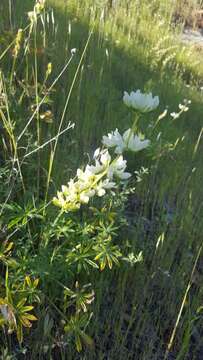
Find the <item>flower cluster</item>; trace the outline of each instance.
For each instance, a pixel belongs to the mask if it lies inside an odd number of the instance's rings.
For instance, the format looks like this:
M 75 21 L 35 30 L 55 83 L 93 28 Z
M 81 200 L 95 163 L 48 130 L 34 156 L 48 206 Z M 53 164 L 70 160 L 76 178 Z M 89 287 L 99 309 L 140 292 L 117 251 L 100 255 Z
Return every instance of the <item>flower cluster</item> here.
M 192 104 L 191 103 L 191 101 L 190 100 L 186 100 L 185 98 L 184 103 L 185 104 L 179 104 L 179 107 L 180 111 L 178 112 L 173 112 L 170 114 L 171 116 L 174 120 L 180 117 L 180 116 L 183 112 L 187 112 L 189 109 L 188 105 Z
M 115 179 L 125 180 L 129 178 L 131 174 L 125 171 L 127 164 L 126 160 L 124 160 L 122 155 L 111 161 L 111 157 L 107 149 L 103 150 L 97 149 L 94 154 L 95 165 L 87 165 L 84 171 L 80 169 L 77 170 L 77 174 L 76 179 L 72 179 L 69 181 L 67 186 L 63 185 L 62 190 L 57 192 L 57 197 L 54 197 L 53 201 L 54 205 L 61 207 L 65 211 L 71 211 L 78 210 L 81 206 L 81 204 L 87 204 L 92 197 L 96 195 L 100 197 L 106 194 L 106 190 L 111 189 L 116 187 Z
M 141 93 L 140 89 L 135 92 L 132 91 L 129 95 L 125 90 L 124 93 L 123 100 L 126 106 L 135 110 L 137 110 L 143 113 L 150 112 L 154 110 L 158 107 L 159 103 L 159 98 L 158 96 L 152 97 L 152 93 L 146 94 Z
M 86 165 L 85 170 L 78 169 L 75 179 L 71 179 L 68 184 L 62 186 L 62 190 L 57 192 L 57 196 L 53 198 L 53 203 L 65 212 L 77 210 L 81 207 L 82 204 L 87 204 L 91 198 L 96 195 L 100 197 L 105 195 L 106 191 L 117 187 L 117 181 L 124 181 L 130 178 L 131 174 L 125 171 L 127 166 L 127 162 L 122 155 L 124 151 L 128 151 L 137 152 L 144 149 L 150 145 L 150 141 L 144 139 L 143 135 L 138 135 L 134 133 L 136 120 L 132 127 L 127 130 L 121 135 L 117 129 L 102 138 L 104 149 L 97 148 L 94 154 L 94 165 Z M 139 89 L 135 92 L 131 92 L 129 96 L 128 92 L 124 92 L 124 102 L 127 106 L 142 112 L 148 112 L 154 110 L 159 104 L 159 100 L 158 96 L 153 98 L 151 93 L 149 94 L 142 94 Z M 112 159 L 108 149 L 114 147 L 114 151 L 117 156 Z
M 129 129 L 124 132 L 123 137 L 119 132 L 117 128 L 114 132 L 108 134 L 108 136 L 103 136 L 102 143 L 108 148 L 115 148 L 115 153 L 117 154 L 121 154 L 125 151 L 128 151 L 137 152 L 149 146 L 150 142 L 149 140 L 144 140 L 142 135 L 139 136 L 134 134 L 133 130 Z

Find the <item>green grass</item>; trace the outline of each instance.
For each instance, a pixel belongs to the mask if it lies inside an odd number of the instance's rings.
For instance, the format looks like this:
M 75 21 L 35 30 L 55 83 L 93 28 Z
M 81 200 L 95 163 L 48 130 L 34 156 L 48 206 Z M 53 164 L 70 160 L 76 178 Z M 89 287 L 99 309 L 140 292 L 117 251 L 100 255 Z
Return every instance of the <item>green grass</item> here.
M 89 275 L 87 282 L 93 282 L 96 295 L 93 311 L 94 315 L 87 329 L 96 344 L 94 348 L 84 350 L 83 354 L 77 355 L 72 344 L 65 348 L 58 346 L 51 357 L 62 359 L 154 359 L 163 359 L 181 309 L 181 304 L 184 303 L 171 348 L 171 355 L 176 359 L 201 359 L 201 342 L 203 334 L 201 328 L 201 313 L 197 316 L 197 310 L 202 304 L 202 254 L 191 280 L 191 273 L 201 245 L 202 221 L 202 144 L 201 139 L 195 155 L 194 151 L 202 128 L 203 96 L 199 89 L 202 84 L 203 66 L 197 54 L 188 49 L 183 49 L 176 39 L 179 29 L 171 29 L 170 20 L 174 12 L 168 1 L 138 2 L 129 2 L 129 10 L 126 9 L 125 2 L 110 10 L 95 6 L 93 1 L 68 1 L 50 0 L 47 4 L 54 8 L 54 25 L 50 23 L 46 30 L 46 46 L 39 58 L 38 69 L 39 79 L 43 76 L 49 61 L 54 68 L 51 76 L 53 81 L 66 62 L 72 48 L 76 48 L 77 52 L 70 65 L 57 84 L 51 96 L 54 119 L 53 124 L 42 123 L 40 144 L 55 136 L 73 79 L 90 31 L 92 35 L 72 91 L 64 119 L 63 128 L 71 121 L 75 123 L 75 129 L 69 131 L 59 139 L 48 194 L 48 200 L 80 165 L 88 161 L 88 157 L 100 143 L 102 135 L 117 127 L 121 130 L 126 129 L 131 125 L 132 119 L 122 102 L 123 91 L 136 89 L 149 90 L 160 97 L 160 108 L 146 117 L 140 125 L 144 133 L 149 132 L 148 123 L 156 121 L 158 114 L 168 107 L 170 112 L 176 111 L 184 98 L 191 99 L 190 110 L 174 122 L 169 116 L 161 120 L 153 136 L 153 142 L 160 131 L 164 142 L 174 143 L 179 137 L 180 141 L 174 151 L 169 152 L 153 161 L 143 153 L 138 159 L 130 159 L 131 169 L 138 169 L 142 165 L 150 167 L 150 174 L 137 186 L 129 212 L 129 226 L 122 231 L 116 241 L 131 245 L 130 251 L 137 253 L 143 251 L 144 261 L 131 267 L 123 265 L 107 273 Z M 11 199 L 22 204 L 34 194 L 44 199 L 51 147 L 40 153 L 40 160 L 35 154 L 22 168 L 26 191 L 23 197 L 14 191 Z M 33 1 L 18 1 L 13 4 L 12 20 L 14 28 L 24 27 L 27 11 L 32 9 Z M 32 352 L 26 358 L 36 359 L 42 350 L 41 329 L 46 311 L 42 308 L 39 324 L 32 332 L 33 340 L 26 335 Z M 12 116 L 16 121 L 18 134 L 25 126 L 30 114 L 24 101 L 24 107 L 16 106 L 11 109 Z M 43 261 L 43 250 L 39 250 L 39 262 L 33 265 L 33 273 L 41 273 L 45 294 L 54 291 L 50 278 L 48 284 L 42 277 L 46 267 Z M 10 29 L 9 16 L 6 12 L 1 31 Z M 36 141 L 36 124 L 32 123 L 29 130 L 33 137 L 30 141 Z M 11 65 L 5 56 L 1 65 L 6 73 Z M 33 53 L 29 57 L 29 71 L 34 66 Z M 18 71 L 23 74 L 23 61 L 18 60 Z M 34 164 L 39 161 L 41 166 L 37 176 Z M 23 242 L 23 230 L 20 230 L 21 241 L 14 235 L 13 240 Z M 68 283 L 68 275 L 58 277 Z M 161 234 L 165 234 L 158 246 L 157 241 Z M 24 136 L 21 145 L 27 144 Z M 23 187 L 18 183 L 21 194 Z M 187 293 L 188 284 L 192 285 Z M 1 51 L 5 49 L 4 42 Z M 50 306 L 52 314 L 54 308 Z

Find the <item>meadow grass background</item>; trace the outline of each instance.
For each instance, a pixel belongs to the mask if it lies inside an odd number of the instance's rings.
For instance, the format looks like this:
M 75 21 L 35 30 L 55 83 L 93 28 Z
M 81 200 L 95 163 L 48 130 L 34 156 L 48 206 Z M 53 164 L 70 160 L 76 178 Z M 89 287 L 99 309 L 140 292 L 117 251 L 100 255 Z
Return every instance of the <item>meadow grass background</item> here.
M 77 356 L 73 346 L 58 352 L 53 359 L 150 359 L 164 359 L 165 350 L 175 325 L 188 284 L 191 285 L 177 329 L 176 335 L 168 359 L 201 359 L 203 355 L 202 342 L 201 313 L 196 314 L 202 303 L 202 253 L 200 257 L 194 275 L 191 280 L 191 274 L 202 240 L 202 203 L 203 197 L 202 178 L 203 174 L 202 159 L 202 142 L 199 138 L 203 125 L 203 94 L 200 89 L 203 85 L 203 68 L 202 53 L 188 46 L 183 47 L 180 41 L 181 22 L 173 26 L 174 1 L 119 1 L 109 10 L 107 2 L 50 0 L 47 5 L 50 21 L 46 28 L 45 41 L 46 45 L 39 57 L 38 68 L 40 76 L 46 71 L 47 62 L 51 62 L 53 67 L 52 77 L 55 78 L 69 56 L 72 48 L 76 48 L 77 52 L 67 70 L 61 78 L 52 95 L 54 119 L 53 124 L 42 124 L 42 136 L 43 142 L 55 135 L 58 123 L 76 70 L 90 31 L 92 35 L 69 102 L 64 121 L 64 128 L 70 120 L 75 123 L 75 127 L 60 138 L 56 154 L 49 193 L 50 197 L 70 176 L 76 168 L 87 161 L 88 157 L 100 143 L 102 135 L 117 128 L 121 130 L 129 127 L 132 120 L 122 101 L 123 90 L 139 89 L 152 92 L 160 97 L 160 106 L 155 113 L 150 113 L 141 125 L 143 132 L 147 132 L 148 122 L 156 120 L 158 115 L 166 109 L 170 112 L 176 111 L 185 98 L 191 100 L 190 110 L 180 118 L 174 120 L 169 116 L 160 121 L 154 135 L 154 142 L 159 132 L 164 140 L 174 144 L 179 137 L 179 142 L 176 149 L 153 161 L 144 154 L 137 160 L 133 159 L 131 166 L 138 169 L 141 165 L 150 167 L 150 174 L 137 187 L 130 214 L 130 224 L 128 233 L 121 233 L 118 240 L 131 244 L 132 250 L 136 253 L 143 251 L 144 261 L 130 268 L 123 266 L 113 270 L 107 277 L 104 273 L 90 279 L 95 282 L 96 298 L 94 306 L 94 317 L 88 330 L 95 342 L 95 347 Z M 9 31 L 24 27 L 27 22 L 27 12 L 32 9 L 34 2 L 30 0 L 15 0 L 12 4 L 10 17 L 8 2 L 4 1 L 1 7 L 3 21 L 0 25 L 0 30 L 9 37 Z M 33 330 L 32 360 L 44 346 L 39 330 Z M 35 191 L 37 179 L 32 175 L 32 168 L 27 167 L 24 171 L 27 192 Z M 49 148 L 42 152 L 42 186 L 48 170 Z M 20 109 L 16 118 L 21 119 L 20 130 L 25 126 L 27 115 L 25 109 Z M 1 67 L 7 71 L 11 68 L 8 61 L 3 57 Z M 157 240 L 163 234 L 161 245 L 156 250 Z M 28 164 L 38 161 L 35 154 Z M 55 20 L 51 20 L 52 8 Z M 0 48 L 4 49 L 4 42 Z

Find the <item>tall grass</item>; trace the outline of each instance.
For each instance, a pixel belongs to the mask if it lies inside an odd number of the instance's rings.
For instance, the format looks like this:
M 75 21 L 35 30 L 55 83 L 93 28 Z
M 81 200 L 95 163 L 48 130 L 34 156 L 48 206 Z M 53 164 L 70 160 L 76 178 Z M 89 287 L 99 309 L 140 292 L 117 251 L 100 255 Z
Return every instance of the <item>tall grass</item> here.
M 24 345 L 19 349 L 3 334 L 1 339 L 7 339 L 2 348 L 15 357 L 31 359 L 44 358 L 74 359 L 78 358 L 91 359 L 201 359 L 202 355 L 201 307 L 202 303 L 202 194 L 202 118 L 203 104 L 201 91 L 203 68 L 200 56 L 189 48 L 183 47 L 179 41 L 182 24 L 173 29 L 173 17 L 178 5 L 173 1 L 119 1 L 109 8 L 109 2 L 50 0 L 43 16 L 44 22 L 32 29 L 32 36 L 27 29 L 24 41 L 29 43 L 29 53 L 21 52 L 15 64 L 10 53 L 10 43 L 16 44 L 16 33 L 18 28 L 25 28 L 28 22 L 27 13 L 34 6 L 34 1 L 18 1 L 5 3 L 2 30 L 0 65 L 4 74 L 0 79 L 6 96 L 7 115 L 3 123 L 2 160 L 11 171 L 9 180 L 2 188 L 2 204 L 14 202 L 27 209 L 29 216 L 28 234 L 23 234 L 23 224 L 10 229 L 6 236 L 17 244 L 18 254 L 24 267 L 40 277 L 47 298 L 46 307 L 38 309 L 39 323 L 25 339 Z M 46 261 L 47 253 L 38 243 L 38 226 L 37 219 L 32 220 L 29 211 L 30 201 L 40 217 L 58 187 L 68 180 L 78 166 L 86 162 L 103 135 L 110 130 L 128 128 L 132 120 L 121 102 L 123 91 L 139 88 L 159 95 L 161 102 L 159 112 L 150 114 L 140 125 L 142 131 L 147 133 L 149 123 L 153 126 L 158 114 L 168 108 L 168 114 L 178 109 L 178 105 L 186 98 L 191 100 L 190 110 L 175 121 L 169 116 L 160 120 L 154 132 L 153 141 L 161 133 L 163 147 L 160 154 L 154 153 L 154 159 L 143 154 L 137 159 L 130 159 L 130 168 L 150 167 L 150 174 L 137 184 L 135 193 L 129 196 L 125 211 L 128 227 L 121 229 L 116 241 L 132 253 L 137 254 L 142 251 L 143 261 L 113 270 L 107 277 L 105 273 L 89 275 L 88 281 L 94 284 L 96 298 L 93 308 L 94 315 L 88 332 L 94 340 L 95 346 L 83 350 L 82 355 L 77 355 L 74 345 L 63 342 L 52 322 L 57 313 L 60 291 L 54 293 L 54 283 L 62 281 L 69 283 L 69 275 L 59 273 L 65 269 L 51 267 Z M 35 261 L 26 264 L 26 258 L 33 247 L 39 249 Z M 48 63 L 52 63 L 52 70 L 48 78 L 44 77 Z M 75 123 L 75 129 L 60 134 L 71 123 Z M 51 111 L 51 120 L 39 117 L 47 111 Z M 7 81 L 9 76 L 12 68 L 11 86 Z M 25 251 L 21 253 L 20 247 L 24 245 L 26 239 Z M 77 48 L 76 54 L 70 54 L 73 48 Z M 46 216 L 41 226 L 45 228 Z M 11 92 L 16 85 L 16 94 Z M 5 227 L 5 217 L 1 223 Z M 31 113 L 30 107 L 34 104 L 34 108 Z M 44 88 L 39 87 L 44 81 Z M 3 174 L 2 179 L 8 176 Z

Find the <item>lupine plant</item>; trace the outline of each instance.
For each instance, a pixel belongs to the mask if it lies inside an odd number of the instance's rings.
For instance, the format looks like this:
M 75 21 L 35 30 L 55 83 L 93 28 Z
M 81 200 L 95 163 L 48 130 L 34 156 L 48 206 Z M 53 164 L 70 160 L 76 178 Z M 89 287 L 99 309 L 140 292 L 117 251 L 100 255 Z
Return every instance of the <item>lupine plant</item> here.
M 124 152 L 132 152 L 136 153 L 150 146 L 150 141 L 144 138 L 144 136 L 138 132 L 137 117 L 144 113 L 151 111 L 157 108 L 159 101 L 158 97 L 153 98 L 151 94 L 142 94 L 139 89 L 136 93 L 132 92 L 126 101 L 127 92 L 124 95 L 123 100 L 126 105 L 135 111 L 135 120 L 132 127 L 126 130 L 122 136 L 117 129 L 102 138 L 102 148 L 97 148 L 94 153 L 93 158 L 94 164 L 87 164 L 84 169 L 78 169 L 75 178 L 70 179 L 67 185 L 62 185 L 62 190 L 57 192 L 57 196 L 53 198 L 53 204 L 61 209 L 54 223 L 55 227 L 62 216 L 68 217 L 71 212 L 77 212 L 82 209 L 84 213 L 88 213 L 87 207 L 99 206 L 93 203 L 95 197 L 104 198 L 103 204 L 105 204 L 105 197 L 110 198 L 114 201 L 114 198 L 123 187 L 131 187 L 128 183 L 132 177 L 131 173 L 126 171 L 127 165 L 127 161 L 124 157 Z M 120 247 L 114 241 L 115 233 L 118 228 L 114 219 L 110 217 L 103 222 L 100 218 L 100 225 L 91 226 L 87 234 L 89 235 L 85 242 L 81 242 L 67 254 L 67 261 L 69 265 L 77 264 L 77 268 L 80 274 L 81 269 L 88 271 L 88 267 L 99 268 L 102 272 L 107 266 L 112 269 L 113 264 L 119 265 L 120 259 L 127 261 Z M 84 289 L 78 295 L 70 290 L 65 290 L 65 294 L 72 298 L 72 302 L 76 301 L 75 306 L 75 317 L 71 316 L 69 323 L 65 327 L 65 332 L 74 333 L 76 345 L 78 351 L 82 350 L 82 342 L 91 343 L 91 339 L 82 330 L 88 320 L 88 307 L 94 299 L 94 292 L 86 293 Z M 129 263 L 133 261 L 138 262 L 137 258 L 132 252 L 129 256 Z M 140 252 L 138 258 L 142 256 Z M 84 312 L 87 314 L 81 316 Z
M 170 144 L 163 141 L 161 133 L 154 139 L 154 130 L 167 114 L 166 109 L 155 122 L 148 124 L 146 136 L 142 133 L 140 124 L 159 106 L 159 97 L 139 90 L 123 93 L 123 105 L 127 106 L 132 122 L 120 132 L 117 128 L 102 136 L 101 143 L 85 166 L 78 168 L 74 175 L 53 195 L 48 186 L 55 181 L 51 177 L 56 147 L 50 149 L 48 170 L 43 168 L 39 152 L 52 143 L 57 144 L 58 138 L 73 126 L 69 126 L 62 131 L 65 108 L 57 134 L 48 140 L 43 139 L 42 124 L 49 127 L 54 121 L 52 93 L 59 77 L 65 70 L 50 84 L 52 72 L 52 63 L 47 61 L 45 65 L 45 75 L 39 76 L 37 58 L 38 53 L 37 42 L 38 33 L 37 27 L 40 20 L 42 28 L 46 27 L 46 18 L 50 19 L 45 7 L 45 1 L 36 1 L 33 11 L 28 13 L 28 27 L 18 31 L 13 42 L 11 54 L 12 58 L 9 80 L 0 72 L 0 115 L 2 119 L 4 132 L 5 170 L 0 176 L 2 183 L 1 193 L 4 200 L 1 204 L 1 236 L 8 238 L 1 243 L 0 254 L 1 271 L 0 276 L 1 285 L 0 296 L 0 321 L 3 337 L 7 343 L 16 344 L 16 338 L 21 347 L 27 334 L 43 334 L 42 339 L 43 345 L 41 351 L 44 355 L 60 344 L 65 348 L 74 342 L 79 353 L 85 346 L 94 347 L 94 339 L 88 335 L 88 327 L 94 318 L 93 307 L 97 301 L 98 293 L 95 285 L 104 274 L 114 267 L 122 265 L 132 267 L 143 261 L 144 255 L 140 249 L 134 252 L 128 241 L 124 241 L 120 233 L 128 231 L 127 208 L 130 195 L 135 192 L 136 187 L 148 170 L 142 166 L 138 169 L 136 161 L 141 151 L 152 154 L 151 159 L 161 157 L 163 153 L 173 151 L 178 143 Z M 18 119 L 18 111 L 24 106 L 31 117 L 23 129 L 12 118 Z M 179 111 L 170 113 L 172 121 L 188 110 L 189 101 L 185 101 L 183 105 L 179 103 Z M 78 51 L 71 49 L 71 56 L 66 69 Z M 38 154 L 33 162 L 29 161 L 31 154 Z M 30 186 L 36 180 L 32 173 L 37 173 L 37 184 Z M 32 64 L 31 69 L 27 66 L 29 57 Z M 5 195 L 5 190 L 8 186 L 12 189 Z M 20 68 L 21 60 L 23 64 L 25 59 L 25 67 Z M 47 38 L 43 32 L 43 44 Z M 25 140 L 23 145 L 19 146 L 21 139 Z M 31 123 L 32 129 L 28 130 Z

